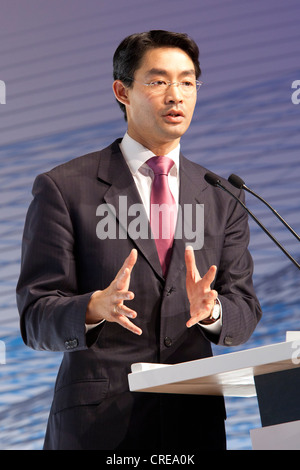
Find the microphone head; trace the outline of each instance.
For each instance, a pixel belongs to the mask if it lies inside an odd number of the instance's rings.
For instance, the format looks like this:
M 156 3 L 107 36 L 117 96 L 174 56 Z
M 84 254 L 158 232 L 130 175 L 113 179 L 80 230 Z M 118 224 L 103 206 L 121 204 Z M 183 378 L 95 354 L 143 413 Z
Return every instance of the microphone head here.
M 209 172 L 210 173 L 206 173 L 204 177 L 207 182 L 211 185 L 216 186 L 220 183 L 220 180 L 218 176 L 213 173 Z
M 229 183 L 230 183 L 234 186 L 239 189 L 242 189 L 244 187 L 245 183 L 240 177 L 232 173 L 228 179 Z

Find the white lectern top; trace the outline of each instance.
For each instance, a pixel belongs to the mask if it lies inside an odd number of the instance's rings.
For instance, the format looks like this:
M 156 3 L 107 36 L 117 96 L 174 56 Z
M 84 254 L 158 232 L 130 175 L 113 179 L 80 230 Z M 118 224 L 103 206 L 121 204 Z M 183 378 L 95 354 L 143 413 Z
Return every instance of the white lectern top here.
M 300 351 L 300 340 L 295 337 L 290 336 L 293 340 L 280 343 L 226 354 L 173 365 L 141 363 L 133 364 L 131 368 L 132 372 L 128 376 L 130 391 L 165 393 L 213 395 L 248 397 L 255 396 L 256 392 L 254 381 L 254 376 L 300 367 L 300 359 L 298 355 Z

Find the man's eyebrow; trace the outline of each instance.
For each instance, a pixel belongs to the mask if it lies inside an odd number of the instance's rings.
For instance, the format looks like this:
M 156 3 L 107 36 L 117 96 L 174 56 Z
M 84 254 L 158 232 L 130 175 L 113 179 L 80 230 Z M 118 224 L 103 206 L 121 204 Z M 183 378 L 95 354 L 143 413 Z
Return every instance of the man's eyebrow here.
M 164 69 L 152 68 L 146 74 L 146 76 L 150 76 L 157 75 L 167 76 L 169 73 L 169 71 Z M 180 71 L 180 76 L 191 75 L 195 75 L 195 70 L 193 69 L 188 69 L 190 70 L 185 70 L 181 72 Z
M 160 69 L 154 68 L 153 68 L 149 70 L 146 75 L 148 76 L 155 75 L 162 75 L 166 76 L 168 74 L 167 70 Z

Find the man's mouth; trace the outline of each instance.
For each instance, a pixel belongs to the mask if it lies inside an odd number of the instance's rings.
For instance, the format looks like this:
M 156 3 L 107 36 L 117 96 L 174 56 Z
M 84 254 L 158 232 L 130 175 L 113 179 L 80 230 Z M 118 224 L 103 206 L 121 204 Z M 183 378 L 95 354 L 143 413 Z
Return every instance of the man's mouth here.
M 182 111 L 178 110 L 171 110 L 165 114 L 164 115 L 163 117 L 169 122 L 171 122 L 178 123 L 183 121 L 184 115 Z
M 166 114 L 166 115 L 175 116 L 183 116 L 183 112 L 180 110 L 171 110 L 167 113 Z

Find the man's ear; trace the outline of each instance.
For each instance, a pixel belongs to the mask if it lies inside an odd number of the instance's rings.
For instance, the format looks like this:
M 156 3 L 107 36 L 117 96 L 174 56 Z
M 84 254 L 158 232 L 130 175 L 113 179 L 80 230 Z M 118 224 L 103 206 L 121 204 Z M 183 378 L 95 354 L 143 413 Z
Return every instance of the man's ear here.
M 129 105 L 128 89 L 123 83 L 121 80 L 115 80 L 112 85 L 113 91 L 115 96 L 118 101 L 125 105 Z

